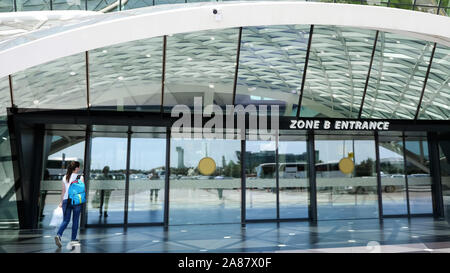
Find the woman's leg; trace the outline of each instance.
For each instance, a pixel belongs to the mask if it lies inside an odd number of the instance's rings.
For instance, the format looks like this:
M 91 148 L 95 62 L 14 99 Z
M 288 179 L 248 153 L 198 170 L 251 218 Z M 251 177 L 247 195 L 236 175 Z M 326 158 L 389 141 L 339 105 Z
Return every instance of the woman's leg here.
M 62 222 L 58 231 L 57 234 L 58 235 L 61 237 L 63 233 L 70 221 L 70 218 L 72 210 L 72 206 L 69 204 L 67 204 L 67 199 L 65 200 L 63 200 L 63 204 L 62 205 L 64 217 L 63 222 Z
M 72 229 L 72 241 L 76 240 L 77 236 L 79 220 L 80 219 L 81 205 L 77 205 L 73 207 L 73 212 Z

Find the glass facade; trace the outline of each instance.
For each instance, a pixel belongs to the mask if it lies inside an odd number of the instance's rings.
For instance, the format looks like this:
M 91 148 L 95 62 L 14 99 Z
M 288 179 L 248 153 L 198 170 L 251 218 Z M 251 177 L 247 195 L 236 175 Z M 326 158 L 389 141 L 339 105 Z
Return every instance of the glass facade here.
M 130 158 L 129 192 L 128 203 L 128 223 L 162 223 L 164 214 L 165 182 L 165 163 L 166 135 L 155 132 L 149 132 L 149 128 L 133 127 L 132 129 L 133 133 L 131 137 Z
M 176 224 L 232 223 L 239 223 L 241 219 L 241 176 L 240 151 L 241 145 L 240 140 L 172 138 L 170 154 L 170 171 L 169 224 Z M 212 173 L 202 173 L 199 167 L 200 161 L 206 158 L 212 159 L 216 167 Z
M 433 215 L 432 185 L 433 181 L 427 137 L 419 133 L 407 132 L 383 132 L 379 136 L 368 133 L 357 133 L 350 135 L 335 131 L 317 131 L 312 138 L 302 134 L 284 131 L 278 136 L 265 135 L 257 137 L 247 133 L 245 141 L 236 139 L 190 138 L 168 137 L 165 127 L 93 125 L 91 134 L 86 133 L 89 127 L 82 125 L 51 124 L 46 126 L 44 140 L 44 158 L 40 183 L 38 203 L 40 228 L 48 228 L 53 211 L 61 201 L 61 181 L 69 161 L 76 160 L 81 163 L 81 173 L 89 173 L 87 179 L 88 199 L 84 216 L 86 226 L 217 224 L 310 219 L 327 220 L 352 219 L 373 219 L 388 217 Z M 1 199 L 0 222 L 6 223 L 17 222 L 17 213 L 11 156 L 2 156 L 2 189 L 6 197 Z M 444 207 L 448 209 L 446 171 L 446 140 L 439 142 L 441 180 L 443 191 Z M 0 145 L 2 154 L 9 155 L 9 135 L 5 135 Z M 212 161 L 213 170 L 206 174 L 200 163 L 206 159 Z M 170 172 L 165 171 L 168 163 L 170 167 Z
M 39 194 L 39 217 L 41 225 L 45 228 L 50 223 L 53 212 L 62 201 L 61 197 L 62 187 L 62 180 L 66 173 L 68 164 L 72 161 L 76 161 L 80 162 L 80 175 L 84 169 L 85 130 L 85 126 L 58 126 L 53 125 L 48 127 L 46 131 L 44 143 L 44 157 L 42 175 Z
M 447 221 L 450 222 L 450 140 L 445 140 L 445 138 L 439 141 L 439 154 L 440 164 L 441 182 L 443 195 L 444 215 Z
M 203 105 L 277 105 L 283 117 L 332 118 L 358 118 L 361 109 L 363 118 L 413 120 L 418 113 L 418 120 L 449 120 L 450 81 L 449 47 L 392 33 L 372 30 L 332 26 L 314 26 L 312 34 L 310 25 L 286 25 L 282 26 L 255 26 L 169 35 L 96 49 L 63 58 L 15 73 L 0 80 L 0 197 L 0 223 L 17 221 L 11 148 L 5 109 L 13 104 L 22 109 L 80 109 L 150 112 L 170 112 L 173 106 L 183 104 L 192 107 L 194 96 L 203 98 Z M 433 213 L 431 158 L 426 135 L 407 132 L 383 134 L 342 135 L 337 132 L 315 133 L 315 141 L 310 141 L 303 135 L 282 135 L 272 140 L 247 138 L 243 145 L 240 140 L 216 139 L 167 139 L 165 128 L 137 127 L 130 120 L 130 126 L 94 126 L 90 142 L 86 143 L 86 125 L 52 125 L 46 127 L 43 168 L 39 196 L 39 214 L 42 226 L 46 226 L 52 211 L 59 201 L 61 175 L 67 160 L 89 158 L 89 197 L 86 209 L 87 225 L 166 224 L 164 215 L 169 215 L 168 224 L 238 223 L 242 220 L 278 220 L 311 218 L 312 194 L 317 200 L 318 220 L 370 218 L 401 215 L 420 215 Z M 17 1 L 0 1 L 0 11 L 9 10 L 103 9 L 116 1 Z M 425 1 L 389 2 L 376 4 L 438 13 L 438 7 Z M 109 11 L 150 5 L 175 3 L 180 1 L 130 1 Z M 442 160 L 446 155 L 445 143 L 441 141 L 441 179 L 447 204 L 446 162 Z M 198 165 L 203 158 L 211 158 L 216 167 L 210 175 L 201 174 Z M 345 158 L 353 168 L 345 174 L 339 168 L 339 162 Z M 374 42 L 376 46 L 371 75 L 367 78 Z M 441 0 L 439 14 L 447 12 L 448 0 Z M 87 143 L 91 146 L 90 154 L 84 154 Z M 384 215 L 379 215 L 380 196 Z M 300 110 L 298 104 L 302 86 L 303 90 Z M 312 151 L 316 161 L 308 162 Z M 378 181 L 381 186 L 381 196 L 377 193 Z M 305 60 L 309 51 L 309 64 L 306 68 Z M 316 150 L 307 152 L 310 143 Z M 366 80 L 368 84 L 364 98 Z M 112 120 L 103 123 L 113 124 Z
M 354 137 L 348 136 L 318 135 L 315 139 L 315 148 L 318 152 L 318 156 L 315 166 L 316 172 L 317 194 L 318 219 L 343 219 L 366 218 L 379 218 L 376 172 L 375 167 L 376 159 L 374 138 L 369 136 Z M 343 172 L 341 168 L 342 160 L 347 160 L 351 166 L 347 172 Z
M 218 0 L 131 0 L 122 0 L 121 5 L 113 5 L 117 0 L 71 0 L 67 1 L 57 0 L 0 0 L 0 12 L 39 10 L 89 10 L 110 12 L 158 5 L 173 4 L 177 4 L 203 2 L 221 2 Z M 412 10 L 423 12 L 448 16 L 450 12 L 450 5 L 448 0 L 438 0 L 434 1 L 428 0 L 377 0 L 373 1 L 363 0 L 297 0 L 300 1 L 322 2 L 331 3 L 352 4 L 363 5 L 370 5 Z M 224 0 L 228 2 L 233 0 Z
M 426 136 L 407 136 L 405 140 L 406 173 L 408 181 L 410 210 L 411 214 L 422 214 L 431 213 L 433 209 L 432 206 L 432 186 L 428 148 L 428 144 Z
M 112 132 L 107 128 L 97 128 L 103 131 L 94 131 L 92 137 L 92 143 L 88 198 L 87 207 L 87 224 L 124 224 L 125 200 L 125 174 L 127 167 L 126 163 L 127 159 L 127 134 L 116 132 L 123 130 L 126 132 L 128 128 L 115 127 Z
M 379 139 L 380 161 L 380 171 L 382 190 L 383 212 L 384 215 L 404 215 L 408 214 L 407 192 L 405 170 L 404 149 L 402 133 L 397 134 L 399 135 L 381 135 Z

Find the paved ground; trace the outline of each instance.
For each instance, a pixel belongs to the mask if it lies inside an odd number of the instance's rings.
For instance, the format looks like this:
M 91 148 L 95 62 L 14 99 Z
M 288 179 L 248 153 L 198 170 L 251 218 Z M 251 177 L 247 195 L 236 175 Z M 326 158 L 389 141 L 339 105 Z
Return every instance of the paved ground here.
M 128 253 L 151 252 L 177 252 L 192 253 L 215 252 L 350 252 L 450 252 L 450 226 L 447 222 L 427 217 L 410 219 L 404 218 L 398 219 L 394 218 L 386 219 L 382 222 L 378 220 L 344 220 L 320 221 L 315 224 L 307 222 L 263 223 L 252 223 L 243 228 L 238 224 L 170 226 L 168 232 L 162 227 L 132 227 L 125 231 L 121 228 L 88 228 L 80 233 L 81 247 L 69 250 L 65 248 L 70 236 L 70 229 L 66 230 L 63 237 L 64 248 L 60 249 L 56 248 L 53 237 L 53 230 L 47 229 L 30 231 L 10 230 L 0 230 L 0 252 L 23 253 L 79 252 L 86 253 Z

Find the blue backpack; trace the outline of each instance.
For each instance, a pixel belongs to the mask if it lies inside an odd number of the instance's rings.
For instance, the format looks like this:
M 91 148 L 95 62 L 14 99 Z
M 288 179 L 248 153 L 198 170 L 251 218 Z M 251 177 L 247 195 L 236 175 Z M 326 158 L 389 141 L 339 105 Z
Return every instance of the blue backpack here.
M 69 202 L 73 205 L 78 205 L 82 204 L 86 202 L 86 199 L 85 184 L 79 179 L 72 181 L 71 183 L 68 190 L 68 194 Z

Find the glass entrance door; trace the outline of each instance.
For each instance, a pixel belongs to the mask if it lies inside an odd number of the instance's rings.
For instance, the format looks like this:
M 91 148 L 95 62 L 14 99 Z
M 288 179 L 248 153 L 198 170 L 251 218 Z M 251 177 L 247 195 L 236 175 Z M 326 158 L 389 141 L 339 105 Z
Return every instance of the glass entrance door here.
M 241 144 L 240 140 L 217 139 L 195 139 L 171 138 L 170 155 L 170 187 L 169 224 L 173 225 L 182 224 L 227 223 L 239 223 L 241 219 L 241 166 L 240 159 Z M 203 160 L 205 168 L 203 174 L 199 162 Z
M 316 159 L 316 174 L 318 219 L 345 219 L 368 218 L 378 218 L 379 213 L 378 209 L 377 178 L 375 165 L 376 161 L 375 142 L 373 136 L 359 136 L 317 135 L 315 139 Z M 345 168 L 339 168 L 339 162 L 346 157 L 347 164 Z
M 126 171 L 127 149 L 127 136 L 128 126 L 94 126 L 92 136 L 91 160 L 90 169 L 90 177 L 88 185 L 89 190 L 87 208 L 87 225 L 124 224 L 125 192 Z
M 165 179 L 166 147 L 166 133 L 160 133 L 165 131 L 165 128 L 143 127 L 132 127 L 130 154 L 130 169 L 129 186 L 128 209 L 128 224 L 145 223 L 162 223 L 164 214 Z

